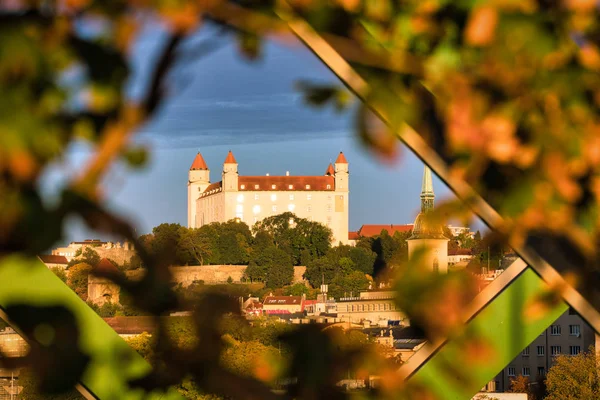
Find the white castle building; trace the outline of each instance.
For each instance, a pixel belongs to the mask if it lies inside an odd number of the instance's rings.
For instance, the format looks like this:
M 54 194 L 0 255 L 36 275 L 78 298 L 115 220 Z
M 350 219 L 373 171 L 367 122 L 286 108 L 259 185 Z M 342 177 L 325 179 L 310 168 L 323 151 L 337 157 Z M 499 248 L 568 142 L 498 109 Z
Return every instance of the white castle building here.
M 197 154 L 189 170 L 188 189 L 188 227 L 195 228 L 214 222 L 225 222 L 236 218 L 251 226 L 264 218 L 289 211 L 300 217 L 321 223 L 329 227 L 333 233 L 333 243 L 348 243 L 349 178 L 348 163 L 343 153 L 339 153 L 334 165 L 329 164 L 324 176 L 290 176 L 288 172 L 283 176 L 242 176 L 238 174 L 238 163 L 230 150 L 224 162 L 220 181 L 211 183 L 210 178 L 210 171 L 201 154 Z

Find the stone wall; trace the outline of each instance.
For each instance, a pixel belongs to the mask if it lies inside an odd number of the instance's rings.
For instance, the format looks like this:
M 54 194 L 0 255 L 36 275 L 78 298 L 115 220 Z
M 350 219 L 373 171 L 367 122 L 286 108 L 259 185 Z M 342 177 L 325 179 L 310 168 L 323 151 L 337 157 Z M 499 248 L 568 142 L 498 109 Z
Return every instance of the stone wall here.
M 126 262 L 129 262 L 131 257 L 136 254 L 135 250 L 131 249 L 119 248 L 110 248 L 108 249 L 100 247 L 96 247 L 92 249 L 97 252 L 101 259 L 103 258 L 107 258 L 116 262 L 117 264 L 122 265 Z
M 120 287 L 108 279 L 94 276 L 90 274 L 88 277 L 88 300 L 95 304 L 100 305 L 108 301 L 115 303 L 119 303 L 120 299 Z

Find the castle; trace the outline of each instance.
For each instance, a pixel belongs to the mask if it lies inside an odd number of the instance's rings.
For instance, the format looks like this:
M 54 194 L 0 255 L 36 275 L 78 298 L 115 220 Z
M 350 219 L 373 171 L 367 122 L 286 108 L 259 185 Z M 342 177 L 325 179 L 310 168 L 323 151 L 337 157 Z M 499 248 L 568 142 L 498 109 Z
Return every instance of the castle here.
M 220 181 L 211 183 L 210 178 L 210 170 L 199 151 L 189 169 L 188 190 L 188 227 L 195 228 L 214 222 L 224 222 L 234 219 L 244 222 L 251 226 L 267 217 L 289 211 L 302 218 L 321 223 L 330 228 L 333 234 L 333 244 L 348 243 L 349 176 L 348 163 L 343 153 L 339 153 L 334 165 L 329 164 L 323 176 L 290 176 L 288 172 L 283 176 L 244 176 L 238 174 L 238 163 L 230 150 L 224 162 Z

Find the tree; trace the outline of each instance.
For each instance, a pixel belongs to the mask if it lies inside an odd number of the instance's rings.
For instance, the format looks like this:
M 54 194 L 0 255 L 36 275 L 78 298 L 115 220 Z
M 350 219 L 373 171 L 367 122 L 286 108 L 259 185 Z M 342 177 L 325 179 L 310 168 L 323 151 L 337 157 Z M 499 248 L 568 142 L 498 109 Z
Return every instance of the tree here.
M 78 249 L 74 256 L 68 264 L 67 269 L 74 265 L 81 263 L 85 263 L 93 267 L 95 267 L 100 261 L 100 256 L 95 250 L 87 246 L 82 249 Z
M 555 357 L 553 366 L 549 370 L 546 377 L 547 400 L 588 400 L 597 399 L 600 392 L 599 367 L 600 367 L 594 348 L 590 347 L 589 351 L 573 356 L 563 355 L 559 355 Z
M 67 279 L 68 279 L 65 269 L 58 267 L 53 267 L 49 269 L 60 279 L 65 283 L 67 283 Z
M 294 270 L 290 256 L 284 251 L 275 247 L 271 247 L 266 250 L 266 255 L 269 260 L 265 266 L 266 268 L 266 286 L 270 288 L 279 288 L 288 285 L 292 282 L 294 274 Z
M 529 379 L 530 378 L 522 375 L 518 375 L 518 376 L 510 379 L 510 388 L 507 392 L 514 393 L 525 393 L 528 400 L 536 400 L 531 388 L 531 384 Z
M 175 265 L 179 264 L 179 260 L 177 256 L 177 250 L 181 228 L 182 228 L 180 224 L 172 223 L 163 223 L 153 228 L 152 233 L 153 237 L 150 243 L 150 248 L 153 255 L 161 265 Z
M 286 287 L 284 291 L 284 295 L 289 296 L 289 295 L 294 296 L 298 296 L 307 295 L 307 297 L 310 293 L 310 290 L 305 284 L 301 283 L 296 283 L 296 284 Z
M 249 254 L 247 249 L 243 244 L 244 236 L 233 232 L 227 232 L 220 235 L 217 241 L 217 246 L 220 256 L 220 263 L 228 265 L 243 265 L 248 263 Z
M 182 226 L 179 233 L 179 239 L 177 245 L 177 259 L 183 264 L 204 265 L 206 260 L 208 260 L 212 254 L 212 242 L 204 233 L 201 229 L 190 229 Z
M 69 269 L 67 283 L 70 288 L 83 300 L 87 300 L 88 291 L 88 279 L 89 275 L 92 270 L 92 266 L 86 263 L 80 263 L 73 266 Z

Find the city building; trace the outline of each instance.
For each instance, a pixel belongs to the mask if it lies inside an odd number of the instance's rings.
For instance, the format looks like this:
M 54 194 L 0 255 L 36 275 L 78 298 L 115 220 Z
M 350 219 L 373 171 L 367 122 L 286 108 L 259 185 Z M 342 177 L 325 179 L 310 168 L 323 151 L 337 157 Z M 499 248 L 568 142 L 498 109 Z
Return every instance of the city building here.
M 421 200 L 421 211 L 417 216 L 413 225 L 412 235 L 407 239 L 408 247 L 408 255 L 409 259 L 414 256 L 416 251 L 423 249 L 424 253 L 421 257 L 421 262 L 429 267 L 435 272 L 447 273 L 448 267 L 448 243 L 449 239 L 444 235 L 443 226 L 432 217 L 433 212 L 435 195 L 433 189 L 431 170 L 425 165 L 422 181 L 422 187 L 420 196 Z
M 472 232 L 469 227 L 463 227 L 448 225 L 447 227 L 454 237 L 461 235 L 459 234 L 465 234 L 473 238 L 476 232 Z
M 542 380 L 553 364 L 553 358 L 558 354 L 575 355 L 589 350 L 589 347 L 595 345 L 595 332 L 571 307 L 529 345 L 523 349 L 521 353 L 498 374 L 495 379 L 496 391 L 503 392 L 510 389 L 510 380 L 519 375 L 527 377 L 534 383 Z
M 49 268 L 55 268 L 66 269 L 67 265 L 68 265 L 68 261 L 66 257 L 62 255 L 42 255 L 38 257 L 40 258 L 40 260 Z
M 270 315 L 287 314 L 293 314 L 300 313 L 304 312 L 304 304 L 305 296 L 267 296 L 264 301 L 262 306 L 264 314 Z
M 452 249 L 448 251 L 448 265 L 454 265 L 459 263 L 468 262 L 473 258 L 472 249 Z
M 343 153 L 339 153 L 334 165 L 329 164 L 323 176 L 293 176 L 288 173 L 284 176 L 246 176 L 238 174 L 238 164 L 231 150 L 224 161 L 221 180 L 217 182 L 210 182 L 210 171 L 201 154 L 197 154 L 189 170 L 188 189 L 188 227 L 197 228 L 213 222 L 225 222 L 236 218 L 251 226 L 267 217 L 287 212 L 292 212 L 299 217 L 318 222 L 329 227 L 333 233 L 333 243 L 348 243 L 348 230 L 349 176 L 348 163 Z
M 372 290 L 374 291 L 365 291 L 361 292 L 356 296 L 340 298 L 336 303 L 337 307 L 337 317 L 343 321 L 351 323 L 360 324 L 367 322 L 371 325 L 377 325 L 382 324 L 386 327 L 390 322 L 398 324 L 404 322 L 405 326 L 409 323 L 405 316 L 397 307 L 394 300 L 395 295 L 395 291 Z

